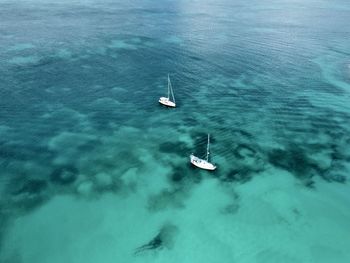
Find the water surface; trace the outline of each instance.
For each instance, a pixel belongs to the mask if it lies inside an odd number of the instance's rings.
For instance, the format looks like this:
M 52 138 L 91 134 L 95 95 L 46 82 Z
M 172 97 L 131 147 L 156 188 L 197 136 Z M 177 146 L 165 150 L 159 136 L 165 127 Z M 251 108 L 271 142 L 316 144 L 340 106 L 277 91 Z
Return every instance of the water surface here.
M 349 180 L 350 164 L 350 31 L 349 27 L 350 5 L 346 0 L 245 1 L 241 0 L 165 1 L 59 1 L 0 1 L 0 193 L 0 257 L 5 263 L 106 262 L 350 262 L 350 213 Z M 212 158 L 219 168 L 213 173 L 197 170 L 189 165 L 189 154 L 205 155 L 207 132 L 212 136 Z M 178 108 L 167 109 L 158 105 L 158 98 L 166 94 L 167 73 L 171 76 Z

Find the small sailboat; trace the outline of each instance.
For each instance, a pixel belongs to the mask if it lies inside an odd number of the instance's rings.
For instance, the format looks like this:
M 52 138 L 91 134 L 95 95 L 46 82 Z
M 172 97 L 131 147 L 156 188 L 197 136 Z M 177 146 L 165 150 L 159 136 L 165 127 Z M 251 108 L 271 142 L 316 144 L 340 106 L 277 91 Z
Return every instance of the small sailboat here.
M 213 164 L 209 162 L 210 148 L 210 135 L 208 134 L 207 150 L 206 159 L 202 159 L 197 157 L 192 154 L 190 156 L 190 160 L 193 165 L 199 168 L 207 170 L 215 170 L 216 168 L 217 167 Z
M 167 97 L 160 97 L 159 102 L 159 103 L 168 107 L 176 107 L 176 105 L 175 100 L 171 83 L 170 78 L 168 73 L 168 90 Z M 170 99 L 170 93 L 172 97 L 172 102 Z

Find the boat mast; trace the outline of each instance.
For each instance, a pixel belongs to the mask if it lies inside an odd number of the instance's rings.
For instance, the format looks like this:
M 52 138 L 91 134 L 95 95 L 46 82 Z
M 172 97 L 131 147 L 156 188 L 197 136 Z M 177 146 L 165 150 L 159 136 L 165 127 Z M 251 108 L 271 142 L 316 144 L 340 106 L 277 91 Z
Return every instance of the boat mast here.
M 207 150 L 207 159 L 206 157 L 207 163 L 209 161 L 210 147 L 210 136 L 208 133 L 208 137 Z
M 170 85 L 171 91 L 173 101 L 175 104 L 175 99 L 172 87 L 171 83 Z
M 168 100 L 170 97 L 170 91 L 171 93 L 172 99 L 175 104 L 175 99 L 171 83 L 170 78 L 168 73 Z
M 168 96 L 167 97 L 169 100 L 170 96 L 170 84 L 171 86 L 170 82 L 170 78 L 168 73 Z

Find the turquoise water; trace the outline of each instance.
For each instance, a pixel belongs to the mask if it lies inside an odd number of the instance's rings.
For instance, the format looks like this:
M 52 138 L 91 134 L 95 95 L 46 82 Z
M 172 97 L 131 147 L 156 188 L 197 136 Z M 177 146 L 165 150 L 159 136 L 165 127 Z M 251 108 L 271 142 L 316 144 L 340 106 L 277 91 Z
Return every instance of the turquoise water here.
M 218 0 L 188 1 L 109 1 L 105 0 L 57 1 L 30 0 L 14 1 L 0 1 L 0 262 L 13 263 L 104 262 L 192 262 L 350 262 L 350 198 L 349 194 L 350 150 L 350 4 L 347 0 L 239 1 Z M 211 134 L 212 159 L 219 168 L 214 172 L 199 171 L 189 165 L 189 154 L 194 153 L 201 156 L 205 153 L 207 132 Z M 177 104 L 177 109 L 168 109 L 158 105 L 158 98 L 166 94 L 168 72 L 171 77 Z

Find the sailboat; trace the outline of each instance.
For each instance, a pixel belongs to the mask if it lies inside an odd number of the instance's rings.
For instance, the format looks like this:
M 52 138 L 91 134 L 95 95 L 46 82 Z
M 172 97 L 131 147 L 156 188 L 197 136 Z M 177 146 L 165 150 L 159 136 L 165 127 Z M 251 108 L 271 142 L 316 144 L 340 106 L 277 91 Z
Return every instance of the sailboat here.
M 175 99 L 174 96 L 170 79 L 169 74 L 168 73 L 168 90 L 167 97 L 160 97 L 159 102 L 159 103 L 168 107 L 176 107 Z M 170 99 L 170 93 L 172 97 L 172 102 Z
M 209 170 L 215 170 L 216 168 L 217 167 L 213 164 L 209 162 L 210 148 L 210 135 L 208 134 L 207 150 L 206 159 L 202 159 L 197 157 L 192 154 L 190 156 L 190 162 L 195 166 L 202 169 Z

